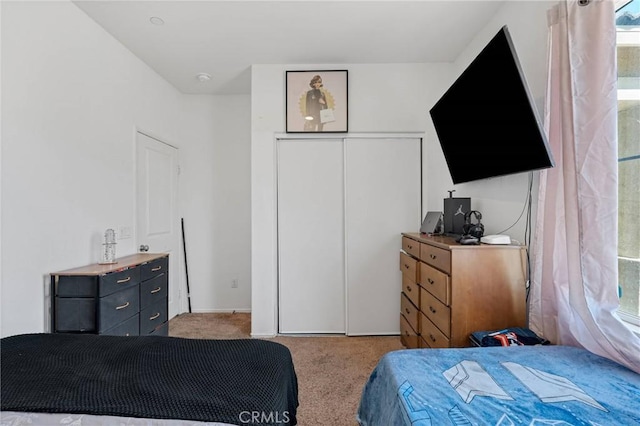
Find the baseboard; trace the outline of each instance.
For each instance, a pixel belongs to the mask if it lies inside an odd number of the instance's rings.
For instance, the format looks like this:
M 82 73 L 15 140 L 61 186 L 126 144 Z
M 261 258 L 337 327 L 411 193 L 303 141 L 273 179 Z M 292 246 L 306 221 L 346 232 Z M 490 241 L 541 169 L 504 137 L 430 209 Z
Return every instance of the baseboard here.
M 238 309 L 202 309 L 192 310 L 192 313 L 251 313 L 251 309 L 249 308 L 240 308 Z
M 359 333 L 347 334 L 347 336 L 352 337 L 360 337 L 373 336 L 377 337 L 392 336 L 397 336 L 402 335 L 398 332 L 383 332 L 379 333 Z
M 259 339 L 264 338 L 273 338 L 277 336 L 278 335 L 272 334 L 255 334 L 251 333 L 250 336 L 251 338 L 255 338 Z

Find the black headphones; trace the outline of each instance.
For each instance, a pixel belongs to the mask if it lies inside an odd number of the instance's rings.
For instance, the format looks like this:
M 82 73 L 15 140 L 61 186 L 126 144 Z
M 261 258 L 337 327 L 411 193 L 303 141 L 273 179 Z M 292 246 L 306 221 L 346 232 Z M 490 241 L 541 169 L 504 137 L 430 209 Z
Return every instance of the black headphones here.
M 473 210 L 466 213 L 464 217 L 465 223 L 463 226 L 463 230 L 464 234 L 472 236 L 479 239 L 483 236 L 484 232 L 484 226 L 481 222 L 482 214 L 478 211 Z M 478 223 L 471 223 L 471 215 L 474 215 Z

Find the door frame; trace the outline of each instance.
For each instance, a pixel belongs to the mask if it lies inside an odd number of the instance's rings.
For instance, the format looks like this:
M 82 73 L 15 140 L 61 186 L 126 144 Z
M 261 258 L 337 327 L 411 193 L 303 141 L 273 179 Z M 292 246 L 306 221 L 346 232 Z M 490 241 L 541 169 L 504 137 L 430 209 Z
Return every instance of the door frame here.
M 139 212 L 137 188 L 138 186 L 138 158 L 137 154 L 138 134 L 146 136 L 170 147 L 176 149 L 177 153 L 178 172 L 176 186 L 176 198 L 174 207 L 177 213 L 176 222 L 176 229 L 181 233 L 179 204 L 180 192 L 180 152 L 179 148 L 176 144 L 168 142 L 165 138 L 157 135 L 156 133 L 134 125 L 133 136 L 133 155 L 134 159 L 133 164 L 134 170 L 133 181 L 134 230 L 133 234 L 135 239 L 134 249 L 139 253 L 140 237 L 138 226 Z M 178 267 L 176 273 L 177 279 L 177 283 L 173 284 L 178 286 L 178 294 L 176 306 L 178 311 L 176 315 L 186 312 L 186 299 L 184 296 L 187 292 L 182 290 L 186 285 L 183 279 L 184 271 L 183 261 L 179 255 L 176 264 Z M 173 253 L 179 254 L 182 250 L 180 243 L 180 238 L 176 238 L 171 247 Z

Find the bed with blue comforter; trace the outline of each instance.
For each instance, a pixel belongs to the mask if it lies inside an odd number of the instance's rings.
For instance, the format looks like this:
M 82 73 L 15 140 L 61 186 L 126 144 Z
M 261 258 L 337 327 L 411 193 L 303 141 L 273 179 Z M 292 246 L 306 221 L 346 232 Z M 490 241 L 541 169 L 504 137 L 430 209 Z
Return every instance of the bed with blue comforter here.
M 640 375 L 610 360 L 578 348 L 563 346 L 518 346 L 514 347 L 486 347 L 451 349 L 425 349 L 403 350 L 388 353 L 379 361 L 364 388 L 357 416 L 359 423 L 364 426 L 431 425 L 640 425 Z

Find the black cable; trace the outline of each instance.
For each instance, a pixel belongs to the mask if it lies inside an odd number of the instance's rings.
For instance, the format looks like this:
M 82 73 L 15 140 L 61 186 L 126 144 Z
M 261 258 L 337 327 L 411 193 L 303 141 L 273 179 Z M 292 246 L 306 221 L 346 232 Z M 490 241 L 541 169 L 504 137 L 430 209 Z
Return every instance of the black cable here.
M 529 172 L 528 194 L 523 205 L 523 208 L 520 214 L 513 224 L 496 234 L 502 234 L 515 226 L 519 222 L 527 208 L 531 209 L 531 201 L 532 193 L 531 195 L 532 187 L 533 176 L 532 172 Z M 525 244 L 526 242 L 526 233 L 525 235 Z
M 502 234 L 515 226 L 520 220 L 526 211 L 526 215 L 524 237 L 524 244 L 526 247 L 526 272 L 525 287 L 526 301 L 528 306 L 530 290 L 530 274 L 531 270 L 530 259 L 530 250 L 532 226 L 532 198 L 533 176 L 533 172 L 529 172 L 527 191 L 522 211 L 514 223 L 505 229 L 499 232 L 498 234 Z
M 188 267 L 187 260 L 186 243 L 184 227 L 184 218 L 181 218 L 182 237 L 183 243 L 184 260 L 185 266 L 186 282 L 186 286 L 188 302 L 188 312 L 191 313 L 191 304 L 190 295 L 189 282 Z
M 532 194 L 533 174 L 534 173 L 530 172 L 529 177 L 529 182 L 527 202 L 527 218 L 525 224 L 525 236 L 526 256 L 526 260 L 527 272 L 525 284 L 526 298 L 527 305 L 528 305 L 530 293 L 530 279 L 531 275 L 530 254 L 530 250 L 532 227 Z

